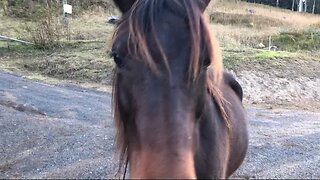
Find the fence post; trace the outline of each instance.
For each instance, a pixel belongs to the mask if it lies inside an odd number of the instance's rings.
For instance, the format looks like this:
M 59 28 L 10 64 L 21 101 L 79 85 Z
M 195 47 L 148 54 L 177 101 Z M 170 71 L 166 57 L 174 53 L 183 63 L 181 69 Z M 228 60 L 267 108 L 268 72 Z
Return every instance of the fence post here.
M 65 4 L 67 4 L 67 0 L 63 0 L 63 13 L 64 25 L 67 26 L 68 24 L 68 20 L 67 13 L 65 13 L 64 8 Z
M 70 30 L 69 23 L 69 19 L 68 15 L 69 16 L 67 12 L 65 12 L 65 5 L 69 4 L 68 3 L 68 2 L 67 0 L 63 0 L 63 12 L 64 26 L 66 28 L 67 32 L 67 40 L 70 40 Z
M 273 37 L 269 36 L 269 51 L 271 51 L 272 43 L 272 38 Z
M 292 11 L 294 11 L 295 4 L 295 0 L 293 0 L 292 3 Z

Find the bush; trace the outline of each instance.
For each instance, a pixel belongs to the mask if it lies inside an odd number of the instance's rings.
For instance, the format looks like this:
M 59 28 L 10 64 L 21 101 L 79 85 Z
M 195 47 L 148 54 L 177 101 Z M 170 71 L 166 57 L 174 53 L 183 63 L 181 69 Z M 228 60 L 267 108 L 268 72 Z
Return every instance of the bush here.
M 46 18 L 48 19 L 41 20 L 37 25 L 37 27 L 33 28 L 29 28 L 33 41 L 37 47 L 41 49 L 44 48 L 52 48 L 59 45 L 59 41 L 61 36 L 60 29 L 58 26 L 58 23 L 55 19 L 51 18 Z
M 55 14 L 51 8 L 47 8 L 40 6 L 39 5 L 29 18 L 32 20 L 30 21 L 25 23 L 22 27 L 22 28 L 27 35 L 35 44 L 37 48 L 44 49 L 52 48 L 58 45 L 59 45 L 59 41 L 63 32 L 63 28 L 59 20 L 55 15 Z
M 282 32 L 277 36 L 273 37 L 273 44 L 277 46 L 282 50 L 288 51 L 292 51 L 293 52 L 299 50 L 316 50 L 320 48 L 320 31 L 313 29 L 308 29 L 310 30 L 299 32 Z

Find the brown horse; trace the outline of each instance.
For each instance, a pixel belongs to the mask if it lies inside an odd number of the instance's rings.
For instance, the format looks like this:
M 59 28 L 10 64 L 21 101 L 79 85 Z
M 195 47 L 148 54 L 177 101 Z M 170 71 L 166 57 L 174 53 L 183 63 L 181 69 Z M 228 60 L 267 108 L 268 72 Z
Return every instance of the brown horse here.
M 113 105 L 117 130 L 117 141 L 120 154 L 120 171 L 126 163 L 130 165 L 130 177 L 135 178 L 222 178 L 229 177 L 241 164 L 246 154 L 248 142 L 247 127 L 244 109 L 242 105 L 242 88 L 230 74 L 223 72 L 219 45 L 209 31 L 209 25 L 204 17 L 203 13 L 210 0 L 113 0 L 123 14 L 122 18 L 117 27 L 113 38 L 112 54 L 117 67 L 113 92 Z

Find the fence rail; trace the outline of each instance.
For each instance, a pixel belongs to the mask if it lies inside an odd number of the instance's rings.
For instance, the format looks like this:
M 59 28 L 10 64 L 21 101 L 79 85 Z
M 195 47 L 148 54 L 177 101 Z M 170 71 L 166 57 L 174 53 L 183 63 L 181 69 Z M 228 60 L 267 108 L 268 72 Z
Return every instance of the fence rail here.
M 34 45 L 34 43 L 29 42 L 21 40 L 14 38 L 12 38 L 5 36 L 0 35 L 0 40 L 7 41 L 11 41 L 18 42 L 24 44 L 30 45 Z

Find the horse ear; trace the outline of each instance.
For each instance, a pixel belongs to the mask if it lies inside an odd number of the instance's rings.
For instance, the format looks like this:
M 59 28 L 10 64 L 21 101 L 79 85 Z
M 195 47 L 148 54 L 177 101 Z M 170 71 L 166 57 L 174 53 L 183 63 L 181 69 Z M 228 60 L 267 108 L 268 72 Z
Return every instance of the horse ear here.
M 204 12 L 211 0 L 200 0 L 198 1 L 199 5 L 201 11 Z
M 137 0 L 113 0 L 114 2 L 114 3 L 123 14 L 129 11 L 132 6 L 135 2 Z

